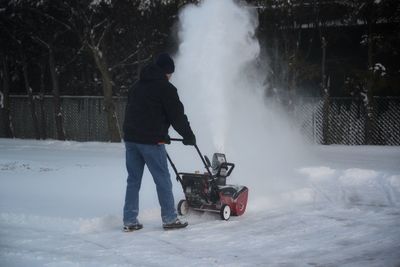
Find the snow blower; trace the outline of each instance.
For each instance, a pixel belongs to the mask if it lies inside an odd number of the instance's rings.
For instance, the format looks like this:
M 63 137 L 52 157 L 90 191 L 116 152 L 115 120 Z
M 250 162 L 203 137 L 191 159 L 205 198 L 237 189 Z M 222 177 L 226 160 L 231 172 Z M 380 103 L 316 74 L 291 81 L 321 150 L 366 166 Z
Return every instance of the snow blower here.
M 235 166 L 233 163 L 227 162 L 225 155 L 221 153 L 213 153 L 212 165 L 207 157 L 202 155 L 197 145 L 194 145 L 207 171 L 202 174 L 198 172 L 192 173 L 183 173 L 178 171 L 168 154 L 167 155 L 169 161 L 176 175 L 176 178 L 182 186 L 185 198 L 179 201 L 177 208 L 179 215 L 186 215 L 190 209 L 202 211 L 218 212 L 222 220 L 228 220 L 231 215 L 236 216 L 242 215 L 246 210 L 248 195 L 248 188 L 244 186 L 226 184 L 226 178 L 230 176 Z M 171 138 L 171 141 L 183 141 L 183 139 Z

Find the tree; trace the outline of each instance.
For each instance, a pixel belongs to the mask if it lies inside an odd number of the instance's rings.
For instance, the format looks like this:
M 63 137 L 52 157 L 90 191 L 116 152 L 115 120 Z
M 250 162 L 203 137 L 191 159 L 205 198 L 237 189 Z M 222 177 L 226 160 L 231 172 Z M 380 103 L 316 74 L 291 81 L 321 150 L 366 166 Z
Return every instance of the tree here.
M 51 1 L 46 2 L 42 1 L 40 6 L 35 8 L 32 7 L 28 9 L 36 19 L 37 23 L 35 24 L 35 28 L 32 34 L 31 38 L 46 49 L 48 58 L 48 65 L 50 72 L 52 88 L 54 109 L 54 118 L 56 129 L 56 136 L 58 140 L 65 140 L 66 136 L 63 123 L 63 113 L 61 105 L 60 90 L 55 52 L 58 47 L 56 43 L 60 37 L 64 35 L 66 32 L 71 31 L 71 27 L 59 19 L 55 18 L 52 13 L 55 12 L 50 9 L 56 9 L 52 5 Z M 44 67 L 41 67 L 41 93 L 40 95 L 41 101 L 43 104 L 44 88 Z M 44 112 L 42 104 L 42 114 Z
M 29 23 L 29 17 L 25 22 L 23 13 L 21 11 L 24 6 L 30 3 L 25 3 L 9 2 L 6 8 L 3 9 L 4 15 L 1 20 L 0 28 L 1 32 L 4 37 L 4 47 L 10 52 L 6 53 L 13 56 L 14 62 L 14 68 L 18 68 L 22 69 L 22 77 L 23 83 L 26 93 L 28 96 L 28 100 L 34 131 L 34 135 L 37 140 L 41 138 L 38 118 L 35 107 L 35 103 L 29 75 L 29 69 L 30 61 L 37 55 L 35 48 L 30 39 L 31 29 Z
M 321 45 L 321 39 L 318 34 L 319 30 L 323 27 L 321 21 L 321 15 L 323 6 L 318 4 L 321 1 L 293 1 L 271 0 L 256 1 L 259 12 L 259 18 L 260 24 L 259 35 L 266 40 L 264 45 L 267 53 L 270 59 L 271 68 L 269 80 L 271 88 L 277 88 L 286 95 L 288 102 L 288 106 L 292 105 L 297 95 L 302 95 L 304 92 L 303 87 L 307 87 L 309 92 L 309 81 L 313 81 L 317 80 L 320 85 L 320 57 L 315 60 L 315 55 Z
M 63 2 L 66 12 L 70 13 L 69 20 L 71 28 L 78 37 L 83 47 L 87 49 L 91 56 L 92 56 L 101 76 L 104 100 L 104 109 L 107 115 L 107 119 L 109 134 L 109 140 L 113 142 L 121 142 L 121 134 L 112 97 L 113 95 L 113 86 L 112 79 L 107 60 L 107 36 L 110 31 L 113 22 L 109 16 L 108 18 L 109 6 L 104 2 L 100 2 L 99 5 L 92 5 L 92 1 L 75 1 L 71 3 Z
M 82 1 L 73 3 L 65 4 L 65 8 L 70 14 L 69 22 L 73 30 L 77 35 L 86 51 L 91 55 L 101 77 L 104 100 L 104 110 L 106 111 L 110 142 L 119 142 L 121 139 L 121 132 L 119 126 L 115 105 L 112 98 L 116 90 L 115 86 L 120 76 L 125 77 L 119 70 L 123 67 L 131 70 L 136 67 L 135 71 L 138 75 L 142 63 L 148 61 L 152 53 L 160 44 L 157 40 L 169 31 L 167 20 L 171 18 L 170 14 L 177 14 L 173 7 L 168 0 L 157 4 L 149 1 L 120 0 L 122 1 Z M 113 76 L 117 78 L 116 82 L 113 78 Z
M 63 128 L 59 89 L 57 78 L 55 71 L 55 58 L 53 50 L 54 44 L 59 32 L 51 31 L 54 29 L 49 21 L 50 17 L 52 22 L 57 20 L 55 18 L 43 12 L 43 10 L 48 3 L 45 1 L 38 3 L 35 1 L 27 1 L 25 2 L 9 2 L 6 10 L 6 14 L 3 26 L 3 30 L 9 37 L 14 46 L 9 47 L 11 51 L 16 52 L 20 55 L 14 63 L 22 66 L 23 79 L 31 108 L 32 117 L 36 138 L 47 138 L 47 127 L 45 117 L 45 112 L 43 104 L 45 91 L 45 75 L 46 63 L 41 59 L 44 55 L 48 57 L 49 65 L 53 80 L 54 106 L 57 137 L 60 140 L 65 140 L 65 134 Z M 40 68 L 40 79 L 33 79 L 28 70 L 34 66 Z M 34 99 L 35 98 L 39 100 L 41 115 L 40 126 Z M 34 96 L 31 80 L 41 89 L 38 97 Z M 44 46 L 47 51 L 43 51 L 40 46 Z M 8 29 L 12 29 L 11 33 Z M 44 40 L 49 39 L 49 41 Z
M 367 0 L 361 1 L 349 0 L 345 2 L 349 6 L 349 11 L 347 15 L 347 20 L 348 24 L 359 24 L 363 27 L 364 33 L 360 41 L 361 46 L 365 46 L 365 55 L 366 61 L 361 68 L 353 71 L 355 77 L 348 77 L 347 80 L 354 84 L 359 84 L 354 88 L 359 88 L 358 93 L 362 96 L 364 105 L 366 111 L 365 126 L 365 144 L 374 144 L 374 139 L 376 128 L 376 110 L 374 97 L 378 92 L 382 79 L 387 75 L 387 70 L 381 62 L 379 57 L 382 53 L 380 47 L 389 47 L 384 44 L 388 42 L 384 35 L 389 34 L 383 31 L 382 25 L 390 26 L 393 23 L 398 25 L 400 19 L 398 10 L 399 6 L 398 1 L 388 0 Z M 393 54 L 394 58 L 398 51 L 398 47 Z

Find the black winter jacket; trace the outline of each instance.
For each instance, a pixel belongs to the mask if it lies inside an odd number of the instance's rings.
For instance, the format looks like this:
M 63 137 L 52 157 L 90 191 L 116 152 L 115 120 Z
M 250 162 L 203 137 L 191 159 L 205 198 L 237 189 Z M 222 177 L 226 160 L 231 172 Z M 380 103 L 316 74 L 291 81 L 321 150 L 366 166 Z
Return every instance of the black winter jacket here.
M 171 125 L 184 138 L 190 138 L 194 136 L 187 118 L 184 112 L 184 107 L 179 98 L 176 88 L 169 82 L 164 73 L 156 64 L 147 65 L 141 72 L 139 81 L 129 90 L 124 122 L 123 127 L 125 141 L 147 144 L 159 144 L 157 143 L 168 141 L 168 130 Z

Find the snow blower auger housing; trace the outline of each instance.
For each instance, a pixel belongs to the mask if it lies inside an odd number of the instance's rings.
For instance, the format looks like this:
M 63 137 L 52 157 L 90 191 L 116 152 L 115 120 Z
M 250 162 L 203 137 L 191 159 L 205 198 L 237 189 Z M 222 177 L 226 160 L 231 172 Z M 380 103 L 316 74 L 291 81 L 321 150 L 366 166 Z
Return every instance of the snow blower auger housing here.
M 220 153 L 213 153 L 212 165 L 207 157 L 202 155 L 197 145 L 194 145 L 206 169 L 203 174 L 197 173 L 186 173 L 178 172 L 174 164 L 167 153 L 168 159 L 176 175 L 176 179 L 181 183 L 185 197 L 186 198 L 178 202 L 177 212 L 181 215 L 186 215 L 190 208 L 195 210 L 204 211 L 218 212 L 222 220 L 228 220 L 231 215 L 236 216 L 242 215 L 246 209 L 248 197 L 248 188 L 245 186 L 226 184 L 226 178 L 230 176 L 235 166 L 233 163 L 227 162 L 224 154 Z M 171 141 L 184 141 L 181 139 L 171 138 Z

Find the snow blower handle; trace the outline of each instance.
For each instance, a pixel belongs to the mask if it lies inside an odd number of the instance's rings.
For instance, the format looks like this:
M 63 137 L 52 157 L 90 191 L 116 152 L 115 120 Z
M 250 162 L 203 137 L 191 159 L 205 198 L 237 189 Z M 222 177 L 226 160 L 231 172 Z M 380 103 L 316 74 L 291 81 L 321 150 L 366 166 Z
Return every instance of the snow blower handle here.
M 171 141 L 178 141 L 183 142 L 183 139 L 181 138 L 170 138 Z
M 209 168 L 209 166 L 203 156 L 198 146 L 197 145 L 196 143 L 194 146 L 196 149 L 205 167 L 207 171 L 210 176 L 211 178 L 212 176 L 212 174 Z M 170 141 L 176 141 L 183 142 L 184 139 L 180 138 L 170 138 Z

